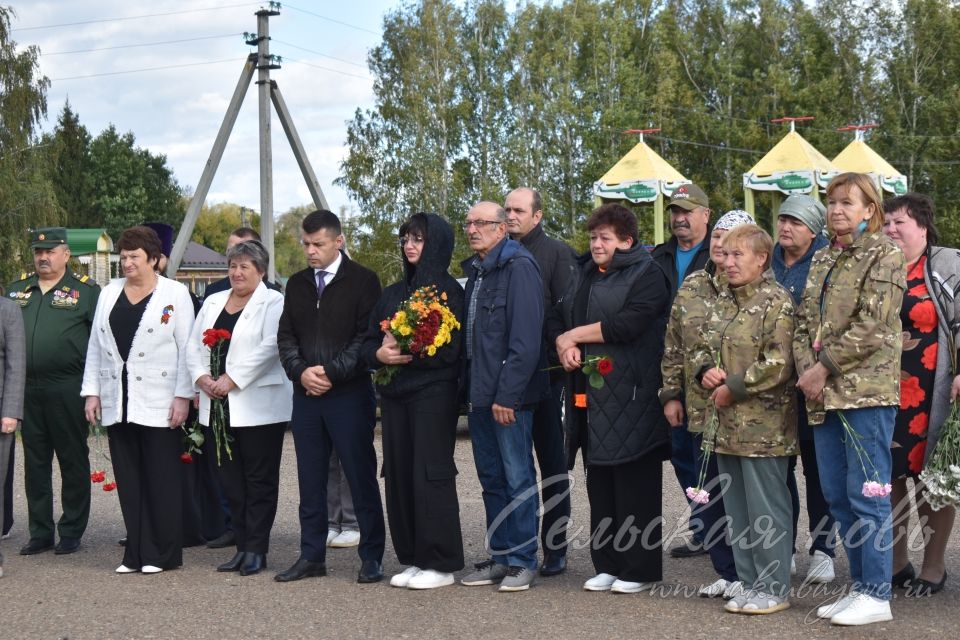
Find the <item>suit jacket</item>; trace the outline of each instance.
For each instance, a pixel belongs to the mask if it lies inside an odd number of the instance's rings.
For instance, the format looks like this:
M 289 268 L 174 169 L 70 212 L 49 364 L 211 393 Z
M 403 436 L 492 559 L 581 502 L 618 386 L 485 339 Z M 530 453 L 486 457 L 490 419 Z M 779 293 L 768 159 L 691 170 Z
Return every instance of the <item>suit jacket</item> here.
M 227 354 L 225 371 L 237 386 L 227 395 L 231 427 L 255 426 L 289 421 L 292 410 L 292 385 L 286 376 L 280 362 L 277 344 L 277 329 L 283 306 L 283 296 L 260 282 L 236 322 Z M 203 344 L 203 332 L 212 327 L 229 299 L 230 289 L 212 295 L 206 299 L 194 324 L 186 356 L 190 378 L 194 384 L 204 375 L 210 375 L 211 350 Z M 199 417 L 201 424 L 209 424 L 210 398 L 201 391 Z
M 154 427 L 167 427 L 170 407 L 175 397 L 192 398 L 195 393 L 187 370 L 185 354 L 194 320 L 194 309 L 189 291 L 182 283 L 159 276 L 156 288 L 147 305 L 133 341 L 127 363 L 127 422 Z M 103 426 L 118 423 L 122 417 L 122 372 L 124 363 L 121 359 L 110 324 L 109 316 L 123 289 L 125 278 L 112 281 L 104 288 L 99 297 L 88 347 L 81 392 L 82 396 L 100 396 Z
M 26 358 L 25 337 L 22 313 L 17 305 L 8 299 L 0 298 L 0 417 L 22 419 L 26 373 Z

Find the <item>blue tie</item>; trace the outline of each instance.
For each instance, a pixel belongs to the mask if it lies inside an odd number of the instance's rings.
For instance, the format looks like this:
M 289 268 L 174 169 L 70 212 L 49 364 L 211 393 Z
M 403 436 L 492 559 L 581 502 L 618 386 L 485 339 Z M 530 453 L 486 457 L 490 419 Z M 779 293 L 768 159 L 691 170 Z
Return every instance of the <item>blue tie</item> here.
M 325 276 L 329 273 L 323 270 L 320 270 L 316 272 L 317 278 L 317 290 L 318 302 L 326 286 L 325 280 Z

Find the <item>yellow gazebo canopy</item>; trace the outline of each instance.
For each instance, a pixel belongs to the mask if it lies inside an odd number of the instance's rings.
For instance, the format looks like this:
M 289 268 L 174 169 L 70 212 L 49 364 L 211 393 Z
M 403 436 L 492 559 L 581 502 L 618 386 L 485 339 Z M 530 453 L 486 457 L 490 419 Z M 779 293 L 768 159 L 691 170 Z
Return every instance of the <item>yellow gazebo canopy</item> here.
M 678 186 L 691 182 L 645 143 L 642 134 L 660 131 L 648 129 L 640 131 L 632 130 L 627 133 L 639 133 L 641 137 L 639 142 L 594 184 L 594 195 L 598 203 L 604 200 L 626 200 L 632 203 L 654 203 L 654 241 L 658 244 L 664 241 L 663 221 L 664 205 L 664 195 L 669 196 Z
M 862 140 L 858 131 L 857 138 L 834 158 L 833 163 L 838 170 L 870 174 L 877 182 L 880 188 L 896 195 L 901 195 L 907 192 L 907 178 Z
M 832 162 L 798 133 L 794 129 L 793 119 L 785 119 L 791 123 L 791 130 L 755 165 L 743 177 L 745 208 L 751 215 L 755 215 L 754 191 L 770 192 L 773 198 L 772 219 L 775 220 L 784 195 L 798 194 L 809 194 L 816 198 L 819 194 L 818 186 L 826 183 L 837 171 Z

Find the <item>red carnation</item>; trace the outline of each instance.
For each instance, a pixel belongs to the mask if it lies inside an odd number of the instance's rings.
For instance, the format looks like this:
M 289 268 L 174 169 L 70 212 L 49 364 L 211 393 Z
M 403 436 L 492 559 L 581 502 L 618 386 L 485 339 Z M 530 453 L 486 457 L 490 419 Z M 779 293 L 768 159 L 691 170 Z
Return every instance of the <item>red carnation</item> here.
M 103 490 L 107 492 L 113 491 L 117 488 L 117 484 L 115 481 L 111 482 L 110 482 L 103 485 Z
M 90 478 L 91 478 L 91 482 L 95 483 L 99 483 L 104 481 L 106 476 L 106 472 L 101 470 L 96 470 L 91 473 Z
M 612 372 L 614 368 L 612 360 L 608 358 L 601 358 L 597 363 L 597 371 L 600 375 L 605 376 Z
M 191 453 L 185 452 L 180 455 L 180 461 L 184 464 L 193 464 L 193 459 Z

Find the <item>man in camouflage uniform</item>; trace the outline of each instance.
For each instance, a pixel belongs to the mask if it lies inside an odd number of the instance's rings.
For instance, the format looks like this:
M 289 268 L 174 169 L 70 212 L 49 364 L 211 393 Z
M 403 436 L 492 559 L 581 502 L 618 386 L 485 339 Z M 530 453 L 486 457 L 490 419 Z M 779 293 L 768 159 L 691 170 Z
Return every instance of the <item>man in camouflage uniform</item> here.
M 693 356 L 698 351 L 706 349 L 703 344 L 704 328 L 709 321 L 712 308 L 726 283 L 723 267 L 722 238 L 731 228 L 754 221 L 749 214 L 740 210 L 731 210 L 719 218 L 709 236 L 710 261 L 704 269 L 695 271 L 684 280 L 674 300 L 666 333 L 664 354 L 661 366 L 663 385 L 659 393 L 665 416 L 672 428 L 683 428 L 685 419 L 692 443 L 691 454 L 698 476 L 703 466 L 702 435 L 707 418 L 714 415 L 708 392 L 701 387 L 695 378 L 697 371 Z M 692 527 L 702 526 L 705 547 L 710 555 L 713 566 L 719 578 L 712 584 L 701 587 L 698 594 L 707 598 L 728 595 L 739 587 L 734 559 L 723 523 L 725 514 L 721 497 L 718 492 L 707 505 L 692 503 Z M 708 457 L 704 484 L 712 483 L 718 475 L 715 457 Z
M 20 279 L 9 286 L 7 296 L 22 308 L 26 333 L 27 379 L 22 435 L 30 540 L 19 552 L 23 555 L 36 554 L 54 548 L 52 465 L 54 453 L 58 460 L 62 484 L 62 514 L 57 525 L 60 539 L 54 553 L 67 554 L 77 551 L 88 521 L 90 506 L 90 467 L 87 440 L 88 426 L 84 418 L 84 402 L 80 390 L 89 335 L 100 289 L 89 277 L 68 272 L 67 265 L 70 255 L 65 228 L 41 228 L 30 233 L 36 273 L 23 273 Z
M 742 225 L 723 238 L 727 283 L 711 310 L 704 339 L 705 349 L 696 354 L 702 387 L 711 391 L 718 418 L 714 433 L 704 432 L 704 447 L 714 449 L 720 474 L 730 479 L 723 498 L 730 525 L 736 568 L 746 593 L 733 597 L 725 607 L 727 611 L 759 614 L 776 612 L 789 606 L 790 566 L 792 547 L 792 505 L 786 482 L 789 456 L 796 453 L 796 398 L 792 346 L 794 327 L 794 303 L 789 293 L 777 283 L 773 271 L 769 269 L 773 243 L 769 235 L 756 225 Z M 757 519 L 761 514 L 770 520 L 765 527 L 757 527 Z

